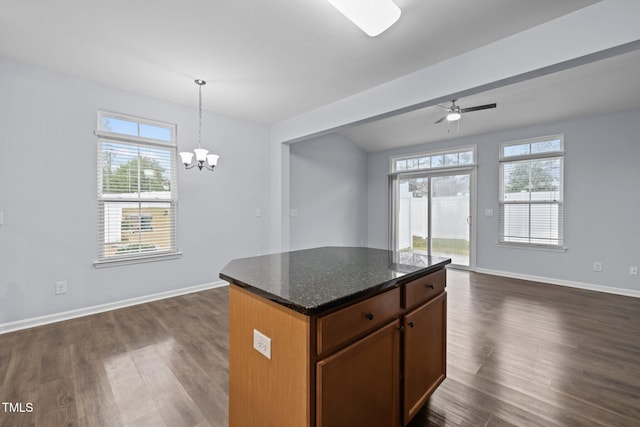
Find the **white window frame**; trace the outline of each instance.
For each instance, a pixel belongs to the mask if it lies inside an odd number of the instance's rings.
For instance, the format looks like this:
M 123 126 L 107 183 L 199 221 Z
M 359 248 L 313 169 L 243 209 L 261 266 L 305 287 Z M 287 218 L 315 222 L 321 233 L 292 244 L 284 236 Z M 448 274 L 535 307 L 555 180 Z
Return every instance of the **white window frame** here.
M 389 159 L 389 172 L 388 177 L 389 183 L 389 199 L 388 249 L 394 252 L 398 246 L 397 226 L 398 222 L 397 212 L 398 182 L 399 178 L 404 178 L 413 176 L 420 177 L 424 176 L 435 177 L 450 173 L 452 174 L 469 172 L 470 178 L 470 215 L 471 219 L 470 226 L 470 249 L 469 266 L 455 265 L 459 269 L 475 271 L 477 254 L 476 249 L 477 231 L 475 218 L 477 217 L 477 179 L 478 151 L 476 144 L 443 150 L 431 151 L 391 157 Z M 405 170 L 396 170 L 397 161 L 407 159 L 418 159 L 426 157 L 432 157 L 464 153 L 471 152 L 471 162 L 467 163 Z
M 429 152 L 418 153 L 392 157 L 390 159 L 390 168 L 391 174 L 404 174 L 416 172 L 422 172 L 426 171 L 433 172 L 447 170 L 473 167 L 477 165 L 477 149 L 475 145 L 471 145 L 452 149 Z M 440 156 L 453 155 L 458 155 L 471 152 L 471 162 L 460 164 L 458 160 L 455 164 L 445 165 L 443 159 L 443 165 L 420 167 L 408 169 L 397 169 L 397 162 L 404 160 L 412 160 L 420 163 L 420 159 L 425 158 L 432 158 Z
M 97 130 L 94 132 L 97 138 L 97 190 L 98 212 L 98 258 L 93 265 L 98 268 L 132 264 L 178 258 L 182 255 L 177 246 L 177 213 L 178 209 L 177 162 L 177 125 L 120 113 L 98 110 L 97 117 Z M 142 197 L 143 193 L 138 193 L 138 198 L 129 201 L 119 198 L 115 199 L 103 194 L 102 187 L 103 182 L 102 171 L 102 147 L 104 143 L 111 143 L 126 144 L 143 148 L 156 148 L 169 149 L 171 166 L 170 177 L 170 199 L 161 199 L 150 197 Z M 107 228 L 104 223 L 104 215 L 105 203 L 111 203 L 136 204 L 140 207 L 142 203 L 149 205 L 157 204 L 168 205 L 173 216 L 170 228 L 170 239 L 171 245 L 170 249 L 147 252 L 127 253 L 123 255 L 105 255 L 106 240 L 105 235 Z M 138 136 L 114 132 L 102 129 L 103 118 L 115 118 L 137 123 Z M 140 136 L 140 125 L 149 125 L 169 129 L 170 136 L 168 141 L 161 139 Z
M 508 247 L 566 252 L 564 237 L 564 167 L 565 143 L 563 134 L 557 134 L 501 143 L 499 151 L 499 228 L 498 245 Z M 560 170 L 559 197 L 553 200 L 527 201 L 514 201 L 506 200 L 504 193 L 504 166 L 517 162 L 532 160 L 542 160 L 544 159 L 560 159 Z M 549 244 L 517 241 L 509 241 L 505 231 L 505 206 L 518 205 L 556 205 L 558 209 L 558 244 Z M 560 146 L 558 150 L 518 155 L 505 155 L 505 148 L 514 146 L 532 144 L 556 140 L 560 140 Z M 537 238 L 531 236 L 531 229 L 527 239 L 534 240 Z

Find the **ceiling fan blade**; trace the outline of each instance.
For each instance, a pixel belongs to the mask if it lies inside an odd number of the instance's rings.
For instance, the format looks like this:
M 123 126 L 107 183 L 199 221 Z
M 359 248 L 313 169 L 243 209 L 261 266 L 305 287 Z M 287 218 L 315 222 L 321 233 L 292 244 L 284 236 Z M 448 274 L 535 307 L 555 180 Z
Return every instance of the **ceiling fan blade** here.
M 471 107 L 461 109 L 460 112 L 463 113 L 476 111 L 488 109 L 496 108 L 498 104 L 494 103 L 491 103 L 493 104 L 489 104 Z
M 446 117 L 446 115 L 444 116 L 435 122 L 434 124 L 438 124 L 444 121 Z

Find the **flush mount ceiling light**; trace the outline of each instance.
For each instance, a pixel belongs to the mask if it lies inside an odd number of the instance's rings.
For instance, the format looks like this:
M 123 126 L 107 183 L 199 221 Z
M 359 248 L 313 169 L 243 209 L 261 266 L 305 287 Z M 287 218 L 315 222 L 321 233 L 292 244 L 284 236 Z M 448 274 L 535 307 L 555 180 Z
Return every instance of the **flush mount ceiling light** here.
M 201 144 L 202 113 L 202 86 L 206 84 L 205 80 L 198 79 L 194 82 L 198 85 L 199 93 L 199 116 L 198 139 L 198 148 L 194 149 L 193 152 L 180 152 L 181 161 L 188 170 L 197 166 L 201 170 L 204 168 L 208 170 L 213 171 L 217 163 L 219 156 L 215 154 L 208 154 L 208 150 L 202 149 Z M 195 153 L 196 162 L 191 165 Z
M 386 30 L 398 20 L 401 14 L 399 7 L 391 0 L 326 0 L 368 35 L 374 37 L 380 34 Z

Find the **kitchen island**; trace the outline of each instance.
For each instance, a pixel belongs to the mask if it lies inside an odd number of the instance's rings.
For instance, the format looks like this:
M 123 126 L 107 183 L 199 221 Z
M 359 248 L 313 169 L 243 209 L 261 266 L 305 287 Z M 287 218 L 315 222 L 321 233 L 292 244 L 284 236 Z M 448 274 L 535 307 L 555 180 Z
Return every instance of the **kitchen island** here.
M 229 423 L 230 427 L 265 426 L 405 426 L 446 376 L 446 266 L 451 259 L 368 248 L 324 247 L 234 260 L 221 271 L 220 277 L 230 283 L 229 386 Z

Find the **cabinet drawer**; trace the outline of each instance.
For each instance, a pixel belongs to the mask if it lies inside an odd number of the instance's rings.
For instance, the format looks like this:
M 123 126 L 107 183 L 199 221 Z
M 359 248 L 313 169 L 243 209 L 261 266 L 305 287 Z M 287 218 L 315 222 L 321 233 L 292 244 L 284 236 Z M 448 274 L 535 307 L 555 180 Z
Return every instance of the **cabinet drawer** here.
M 334 349 L 351 339 L 386 323 L 400 313 L 400 288 L 396 288 L 319 318 L 317 322 L 317 354 L 321 354 Z
M 427 301 L 433 298 L 443 292 L 446 285 L 446 269 L 442 269 L 435 272 L 404 284 L 405 289 L 404 296 L 404 308 L 410 308 Z

